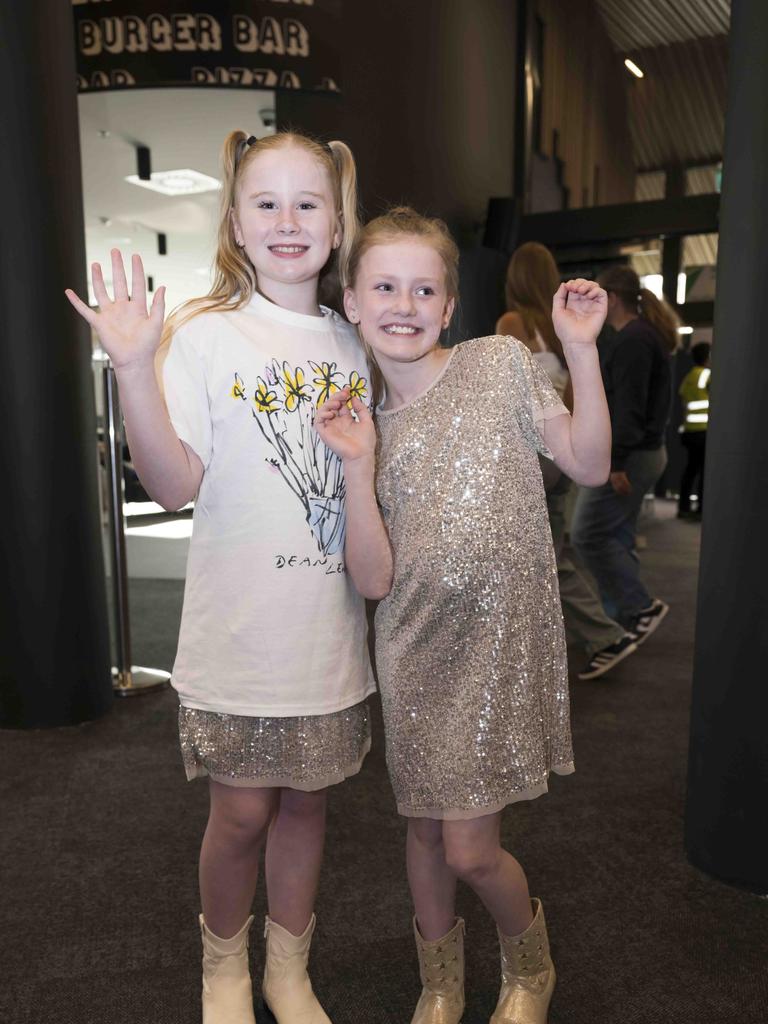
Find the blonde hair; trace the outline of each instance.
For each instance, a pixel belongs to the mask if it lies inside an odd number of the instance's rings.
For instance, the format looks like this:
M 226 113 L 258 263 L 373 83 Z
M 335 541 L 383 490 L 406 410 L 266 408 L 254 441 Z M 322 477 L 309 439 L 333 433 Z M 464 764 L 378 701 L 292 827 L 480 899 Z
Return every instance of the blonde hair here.
M 562 345 L 556 334 L 552 319 L 552 300 L 561 283 L 560 274 L 551 252 L 542 243 L 528 242 L 520 246 L 514 253 L 508 265 L 505 286 L 507 308 L 518 312 L 529 337 L 533 337 L 538 330 L 548 350 L 555 354 L 562 365 L 566 366 Z
M 348 146 L 341 141 L 321 142 L 297 130 L 282 131 L 257 139 L 239 130 L 234 130 L 225 139 L 222 152 L 222 185 L 213 283 L 207 295 L 183 303 L 168 319 L 164 332 L 164 343 L 168 342 L 174 330 L 200 313 L 237 310 L 247 304 L 258 289 L 255 270 L 246 252 L 236 242 L 232 220 L 232 215 L 241 181 L 246 170 L 261 153 L 291 146 L 303 147 L 326 169 L 340 223 L 341 243 L 321 272 L 319 286 L 328 277 L 332 277 L 336 269 L 345 267 L 359 227 L 356 168 L 354 158 Z M 342 288 L 346 283 L 342 271 L 341 278 Z
M 605 270 L 598 276 L 598 282 L 607 292 L 615 294 L 626 309 L 644 319 L 654 327 L 660 336 L 665 350 L 671 355 L 678 347 L 680 321 L 674 309 L 665 301 L 661 300 L 647 288 L 641 288 L 638 275 L 631 267 L 624 265 L 616 265 Z
M 443 220 L 422 216 L 410 207 L 398 206 L 375 218 L 359 230 L 350 248 L 346 264 L 340 262 L 342 279 L 347 287 L 354 287 L 362 259 L 366 252 L 377 245 L 392 243 L 408 237 L 432 246 L 441 258 L 445 269 L 445 281 L 447 298 L 458 302 L 459 292 L 459 250 Z M 383 395 L 383 378 L 374 353 L 358 329 L 361 341 L 370 365 L 371 373 L 371 389 L 373 404 L 377 405 Z

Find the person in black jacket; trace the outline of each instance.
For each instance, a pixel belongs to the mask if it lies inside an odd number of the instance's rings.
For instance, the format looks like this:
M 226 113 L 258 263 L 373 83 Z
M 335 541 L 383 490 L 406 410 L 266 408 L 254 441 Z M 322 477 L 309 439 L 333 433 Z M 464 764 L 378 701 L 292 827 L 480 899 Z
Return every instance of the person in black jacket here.
M 669 610 L 667 603 L 650 595 L 640 578 L 636 542 L 637 520 L 645 494 L 650 492 L 666 467 L 665 430 L 671 407 L 671 356 L 678 344 L 677 317 L 668 305 L 640 285 L 638 275 L 628 266 L 613 266 L 599 276 L 599 282 L 609 295 L 607 321 L 617 332 L 607 343 L 601 358 L 605 389 L 610 411 L 613 436 L 610 479 L 604 486 L 580 489 L 571 529 L 571 541 L 581 558 L 596 580 L 607 613 L 642 642 L 655 630 Z

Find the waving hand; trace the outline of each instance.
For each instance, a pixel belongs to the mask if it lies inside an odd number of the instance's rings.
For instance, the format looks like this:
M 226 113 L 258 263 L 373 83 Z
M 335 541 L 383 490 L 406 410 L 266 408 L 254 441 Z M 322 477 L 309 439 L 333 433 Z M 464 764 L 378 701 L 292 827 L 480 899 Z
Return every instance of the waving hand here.
M 71 304 L 96 331 L 102 345 L 116 369 L 151 362 L 160 343 L 163 328 L 165 287 L 158 288 L 148 312 L 145 274 L 140 256 L 133 254 L 131 290 L 129 294 L 123 261 L 120 251 L 116 249 L 111 252 L 114 298 L 110 299 L 105 284 L 100 264 L 94 263 L 92 267 L 92 278 L 94 293 L 99 306 L 99 313 L 92 309 L 69 288 L 65 293 Z

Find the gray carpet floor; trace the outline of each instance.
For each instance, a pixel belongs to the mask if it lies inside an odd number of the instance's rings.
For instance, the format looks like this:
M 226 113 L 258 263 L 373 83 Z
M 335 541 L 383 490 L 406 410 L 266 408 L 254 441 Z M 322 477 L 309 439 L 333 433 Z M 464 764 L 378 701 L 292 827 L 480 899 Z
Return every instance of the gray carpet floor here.
M 671 519 L 661 506 L 662 516 L 647 523 L 646 577 L 652 589 L 673 606 L 667 620 L 641 650 L 601 681 L 571 684 L 577 774 L 553 779 L 549 795 L 507 809 L 503 839 L 528 870 L 532 893 L 544 898 L 558 979 L 549 1024 L 764 1024 L 768 1019 L 768 902 L 710 879 L 688 864 L 681 846 L 699 527 Z M 0 849 L 1 1023 L 6 1024 L 194 1024 L 199 1021 L 199 950 L 196 857 L 208 807 L 205 783 L 186 784 L 177 750 L 175 696 L 168 692 L 118 702 L 105 719 L 71 729 L 0 733 L 0 792 L 3 810 Z M 403 867 L 404 825 L 396 815 L 384 765 L 380 717 L 376 704 L 374 748 L 360 775 L 331 791 L 327 853 L 319 900 L 312 970 L 315 986 L 335 1024 L 408 1024 L 419 988 L 410 930 L 410 908 Z M 170 669 L 181 607 L 181 585 L 173 581 L 134 580 L 131 584 L 135 662 Z M 498 990 L 497 952 L 492 924 L 471 891 L 461 888 L 458 911 L 467 919 L 467 1024 L 487 1024 Z M 260 928 L 254 927 L 252 957 L 256 974 L 263 963 Z M 254 905 L 258 920 L 265 910 L 262 888 Z

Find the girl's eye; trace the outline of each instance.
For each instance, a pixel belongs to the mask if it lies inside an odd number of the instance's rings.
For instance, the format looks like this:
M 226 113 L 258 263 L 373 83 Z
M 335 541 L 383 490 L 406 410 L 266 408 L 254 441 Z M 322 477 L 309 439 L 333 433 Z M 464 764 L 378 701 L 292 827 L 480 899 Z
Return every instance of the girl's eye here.
M 385 292 L 393 290 L 391 284 L 387 283 L 381 283 L 375 286 L 375 290 Z
M 424 286 L 418 289 L 417 294 L 421 295 L 430 296 L 435 294 L 434 289 L 430 286 Z
M 316 209 L 316 205 L 310 202 L 306 201 L 299 204 L 299 209 L 303 210 L 307 210 Z
M 275 209 L 276 205 L 274 201 L 268 200 L 261 200 L 258 204 L 258 209 Z

